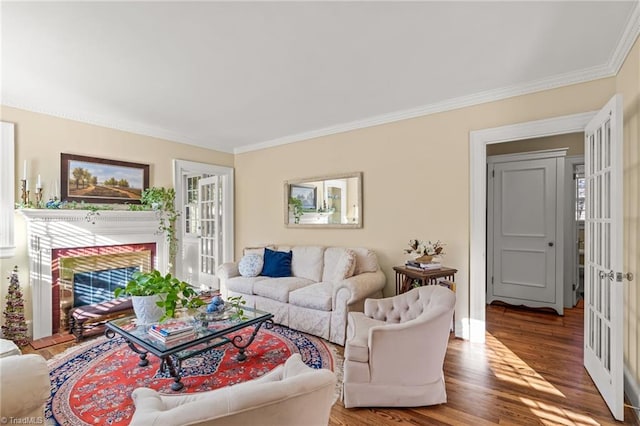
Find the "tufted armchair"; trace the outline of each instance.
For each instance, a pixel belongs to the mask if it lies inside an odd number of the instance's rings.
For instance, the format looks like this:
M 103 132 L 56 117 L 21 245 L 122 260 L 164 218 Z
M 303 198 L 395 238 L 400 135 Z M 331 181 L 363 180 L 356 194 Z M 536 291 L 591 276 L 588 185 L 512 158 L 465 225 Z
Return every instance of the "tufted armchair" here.
M 345 350 L 343 396 L 345 407 L 382 406 L 386 407 L 399 406 L 406 407 L 438 404 L 447 402 L 443 371 L 443 366 L 455 304 L 455 293 L 440 285 L 430 285 L 413 289 L 403 294 L 383 299 L 369 299 L 365 301 L 364 312 L 349 312 Z

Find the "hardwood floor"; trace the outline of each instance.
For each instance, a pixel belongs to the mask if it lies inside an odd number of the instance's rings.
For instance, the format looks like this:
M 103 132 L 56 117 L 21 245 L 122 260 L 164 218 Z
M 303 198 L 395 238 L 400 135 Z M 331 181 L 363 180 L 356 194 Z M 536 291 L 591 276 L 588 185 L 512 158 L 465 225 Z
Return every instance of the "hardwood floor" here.
M 492 305 L 487 307 L 487 344 L 478 344 L 451 338 L 444 366 L 448 400 L 446 404 L 429 407 L 394 409 L 375 408 L 347 409 L 338 401 L 332 410 L 330 424 L 355 426 L 408 424 L 417 425 L 620 425 L 613 418 L 582 365 L 583 327 L 583 312 L 582 308 L 566 309 L 563 318 L 553 313 L 514 307 Z M 35 351 L 48 358 L 63 351 L 73 343 L 65 343 Z M 637 425 L 636 417 L 631 408 L 626 407 L 624 424 Z

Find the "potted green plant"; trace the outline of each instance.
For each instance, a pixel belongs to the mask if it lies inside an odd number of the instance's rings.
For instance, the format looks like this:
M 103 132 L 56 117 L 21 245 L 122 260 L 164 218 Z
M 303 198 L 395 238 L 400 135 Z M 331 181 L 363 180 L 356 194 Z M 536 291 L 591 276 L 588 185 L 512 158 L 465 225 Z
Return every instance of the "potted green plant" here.
M 170 273 L 163 275 L 156 269 L 149 272 L 136 271 L 125 287 L 116 289 L 114 293 L 116 297 L 123 295 L 128 295 L 132 297 L 133 308 L 141 324 L 148 324 L 174 317 L 178 308 L 196 308 L 204 304 L 196 292 L 189 284 L 174 277 Z
M 298 198 L 290 197 L 289 200 L 289 207 L 294 217 L 294 223 L 297 224 L 299 223 L 300 219 L 304 212 L 303 209 L 302 201 Z

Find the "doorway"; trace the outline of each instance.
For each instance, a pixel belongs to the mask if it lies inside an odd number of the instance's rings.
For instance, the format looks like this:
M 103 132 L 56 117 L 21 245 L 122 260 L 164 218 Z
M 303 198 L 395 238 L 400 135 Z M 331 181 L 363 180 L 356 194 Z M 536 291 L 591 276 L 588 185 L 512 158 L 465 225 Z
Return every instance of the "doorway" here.
M 176 207 L 182 213 L 177 223 L 177 234 L 180 240 L 176 270 L 177 277 L 193 286 L 202 290 L 211 290 L 219 288 L 216 270 L 219 265 L 233 259 L 234 249 L 234 168 L 182 160 L 174 160 L 174 187 L 176 191 Z
M 572 115 L 478 131 L 470 132 L 470 241 L 470 262 L 469 313 L 468 318 L 463 325 L 461 332 L 463 338 L 476 342 L 485 342 L 486 268 L 486 163 L 487 148 L 492 145 L 543 137 L 549 136 L 583 132 L 586 126 L 596 113 L 589 112 Z

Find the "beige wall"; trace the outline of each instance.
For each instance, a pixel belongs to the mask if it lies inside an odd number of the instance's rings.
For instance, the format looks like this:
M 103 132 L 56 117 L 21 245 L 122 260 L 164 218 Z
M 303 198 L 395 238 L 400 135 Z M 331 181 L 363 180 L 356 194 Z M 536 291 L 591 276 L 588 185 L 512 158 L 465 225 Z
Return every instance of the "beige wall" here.
M 493 144 L 487 145 L 487 156 L 507 154 L 563 148 L 568 148 L 566 156 L 584 155 L 584 133 L 571 133 L 573 134 L 558 135 L 504 143 Z
M 343 133 L 278 147 L 236 155 L 236 255 L 243 246 L 262 243 L 311 244 L 370 247 L 376 251 L 387 278 L 386 295 L 394 294 L 394 276 L 392 267 L 404 262 L 403 250 L 410 238 L 441 240 L 447 242 L 445 264 L 459 270 L 456 280 L 458 284 L 457 319 L 468 317 L 469 307 L 469 131 L 601 109 L 615 91 L 615 77 L 461 109 Z M 341 172 L 363 171 L 363 228 L 346 230 L 326 229 L 290 229 L 283 226 L 282 195 L 281 188 L 284 180 Z
M 632 272 L 635 276 L 632 282 L 624 281 L 625 303 L 624 353 L 626 366 L 639 384 L 640 382 L 640 331 L 638 327 L 640 319 L 640 292 L 638 286 L 640 275 L 640 148 L 639 140 L 640 136 L 640 40 L 636 40 L 634 47 L 625 62 L 616 79 L 616 92 L 623 94 L 624 122 L 623 136 L 624 140 L 624 202 L 623 215 L 624 219 L 623 266 L 624 272 Z M 635 405 L 639 402 L 631 400 Z
M 164 140 L 78 122 L 23 110 L 2 106 L 0 112 L 0 120 L 15 123 L 15 150 L 16 180 L 22 178 L 23 164 L 24 160 L 28 160 L 29 178 L 32 191 L 39 173 L 41 176 L 45 199 L 49 198 L 54 185 L 60 178 L 60 153 L 66 153 L 150 164 L 150 185 L 169 187 L 173 186 L 172 158 L 215 164 L 233 167 L 234 161 L 233 155 Z M 5 279 L 15 264 L 19 267 L 19 276 L 26 299 L 30 302 L 30 290 L 28 284 L 28 260 L 26 248 L 26 227 L 20 214 L 16 214 L 16 233 L 17 255 L 10 259 L 0 259 L 0 298 L 3 310 L 7 284 Z M 27 316 L 31 319 L 31 304 L 27 302 L 26 307 Z M 17 180 L 15 200 L 19 200 L 19 184 Z

